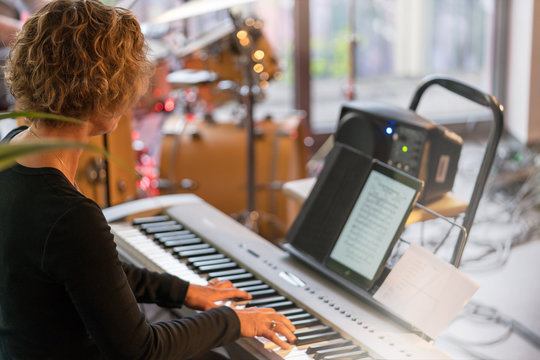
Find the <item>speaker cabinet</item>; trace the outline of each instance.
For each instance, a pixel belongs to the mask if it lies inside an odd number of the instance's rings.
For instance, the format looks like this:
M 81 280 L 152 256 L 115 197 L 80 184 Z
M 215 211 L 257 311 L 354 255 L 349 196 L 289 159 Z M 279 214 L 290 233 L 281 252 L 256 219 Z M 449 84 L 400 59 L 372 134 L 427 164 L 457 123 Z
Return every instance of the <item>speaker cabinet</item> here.
M 334 141 L 351 146 L 370 156 L 408 173 L 424 181 L 425 186 L 420 198 L 421 202 L 427 203 L 436 200 L 452 189 L 454 182 L 463 141 L 460 136 L 442 126 L 433 123 L 410 110 L 374 101 L 355 101 L 343 105 Z

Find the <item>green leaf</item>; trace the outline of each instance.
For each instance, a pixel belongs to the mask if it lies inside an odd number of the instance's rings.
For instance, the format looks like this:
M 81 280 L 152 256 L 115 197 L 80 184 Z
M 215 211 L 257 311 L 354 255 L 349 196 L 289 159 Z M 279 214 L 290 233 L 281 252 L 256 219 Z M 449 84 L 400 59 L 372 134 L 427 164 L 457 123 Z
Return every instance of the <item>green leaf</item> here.
M 14 111 L 8 112 L 0 113 L 0 120 L 9 118 L 26 117 L 33 118 L 52 119 L 69 122 L 80 124 L 84 124 L 86 122 L 81 120 L 70 117 L 59 115 L 39 112 L 27 111 Z
M 42 151 L 51 151 L 63 148 L 80 148 L 99 153 L 118 164 L 136 177 L 140 179 L 141 175 L 136 170 L 131 167 L 122 159 L 97 146 L 72 141 L 58 140 L 44 140 L 39 142 L 31 142 L 19 144 L 5 143 L 0 143 L 0 171 L 14 165 L 19 157 Z M 9 112 L 0 113 L 0 120 L 10 118 L 27 117 L 53 119 L 63 121 L 80 124 L 84 124 L 86 122 L 73 118 L 60 115 L 29 111 L 13 111 Z
M 14 144 L 6 143 L 0 143 L 0 171 L 15 164 L 17 158 L 37 152 L 48 151 L 53 151 L 62 148 L 81 148 L 99 152 L 107 156 L 106 151 L 96 146 L 92 145 L 69 141 L 48 141 L 44 140 L 39 142 L 18 143 Z
M 1 171 L 12 166 L 16 163 L 17 158 L 37 152 L 52 151 L 63 148 L 79 148 L 99 153 L 117 163 L 122 167 L 133 174 L 135 177 L 139 178 L 142 176 L 131 167 L 122 159 L 97 146 L 90 144 L 86 144 L 73 141 L 55 140 L 43 140 L 38 142 L 16 143 L 0 143 L 0 171 Z

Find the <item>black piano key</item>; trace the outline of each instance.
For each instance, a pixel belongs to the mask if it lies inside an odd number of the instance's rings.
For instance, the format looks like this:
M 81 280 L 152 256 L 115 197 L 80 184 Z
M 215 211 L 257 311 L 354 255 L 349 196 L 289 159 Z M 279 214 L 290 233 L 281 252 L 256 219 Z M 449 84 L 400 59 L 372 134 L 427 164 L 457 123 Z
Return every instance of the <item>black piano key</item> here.
M 213 259 L 202 261 L 195 262 L 191 263 L 192 266 L 196 268 L 198 268 L 202 266 L 218 264 L 230 262 L 232 262 L 233 261 L 229 258 L 223 256 L 223 257 L 215 259 Z
M 271 288 L 266 284 L 259 284 L 261 285 L 245 286 L 236 286 L 238 289 L 249 292 L 254 291 L 256 291 L 268 289 Z
M 227 263 L 210 265 L 202 266 L 198 268 L 197 269 L 198 272 L 203 274 L 206 273 L 214 272 L 215 271 L 229 269 L 238 267 L 236 266 L 238 265 L 234 262 L 229 262 Z
M 163 243 L 167 241 L 180 240 L 186 239 L 197 238 L 196 234 L 190 233 L 171 235 L 165 236 L 166 233 L 159 233 L 157 238 L 155 233 L 153 237 L 161 243 Z M 183 232 L 184 230 L 180 231 L 178 232 Z
M 141 224 L 141 229 L 147 229 L 151 227 L 162 226 L 175 225 L 179 225 L 176 221 L 172 220 L 168 220 L 170 221 L 162 221 L 158 222 L 148 223 Z
M 146 229 L 143 229 L 144 232 L 149 235 L 160 233 L 162 233 L 176 231 L 183 229 L 182 225 L 177 224 L 179 225 L 172 225 L 162 226 L 150 227 Z
M 297 314 L 290 315 L 286 315 L 286 316 L 290 321 L 294 321 L 298 320 L 307 319 L 312 317 L 312 315 L 306 312 Z
M 151 223 L 155 222 L 166 221 L 170 219 L 167 215 L 159 215 L 157 216 L 146 217 L 138 218 L 134 219 L 132 222 L 133 225 L 140 225 L 146 223 Z
M 308 335 L 297 337 L 297 340 L 296 345 L 299 346 L 306 345 L 323 341 L 335 339 L 340 337 L 340 336 L 337 332 L 333 331 L 318 334 Z
M 194 250 L 205 249 L 210 248 L 210 245 L 205 243 L 201 243 L 201 244 L 188 245 L 182 246 L 173 247 L 173 249 L 172 249 L 175 253 L 179 253 L 185 251 Z
M 186 234 L 167 236 L 162 236 L 159 238 L 157 240 L 162 243 L 169 241 L 182 240 L 186 240 L 196 238 L 198 237 L 195 234 L 191 233 L 187 233 Z
M 289 315 L 302 313 L 306 312 L 303 309 L 299 308 L 292 308 L 290 309 L 289 309 L 278 311 L 278 313 L 285 315 L 287 318 Z
M 256 280 L 252 280 L 237 282 L 233 282 L 232 285 L 238 288 L 243 288 L 251 286 L 255 286 L 257 285 L 264 284 L 262 280 L 254 279 Z
M 321 326 L 319 327 L 311 328 L 302 330 L 298 330 L 294 332 L 295 336 L 299 337 L 303 336 L 307 336 L 315 334 L 323 333 L 328 332 L 332 330 L 330 327 L 326 326 Z
M 159 240 L 160 239 L 168 237 L 179 236 L 189 234 L 193 234 L 188 230 L 180 230 L 178 231 L 173 231 L 160 233 L 156 233 L 154 234 L 154 238 Z
M 369 355 L 366 351 L 362 350 L 356 350 L 358 351 L 353 351 L 346 353 L 339 354 L 333 355 L 329 355 L 323 358 L 323 360 L 345 360 L 356 359 L 367 358 Z
M 336 347 L 340 347 L 349 345 L 353 344 L 351 340 L 343 339 L 338 339 L 340 340 L 331 341 L 326 343 L 315 345 L 310 346 L 306 351 L 307 354 L 313 354 L 319 351 Z
M 286 297 L 282 296 L 275 296 L 271 297 L 268 297 L 260 299 L 250 301 L 246 306 L 250 307 L 255 306 L 264 306 L 269 303 L 276 302 L 278 302 L 286 300 Z
M 181 246 L 196 244 L 202 243 L 202 240 L 199 238 L 193 238 L 189 239 L 173 240 L 164 241 L 162 242 L 163 246 L 168 247 L 166 248 Z
M 278 293 L 273 289 L 270 288 L 270 289 L 259 290 L 255 291 L 248 291 L 248 292 L 252 297 L 252 299 L 257 299 L 271 295 L 274 295 Z
M 244 269 L 231 269 L 233 270 L 229 270 L 214 272 L 212 272 L 208 274 L 209 278 L 219 278 L 231 275 L 235 275 L 244 273 L 247 271 Z
M 262 307 L 271 308 L 277 311 L 281 309 L 284 309 L 289 308 L 294 306 L 294 303 L 291 301 L 282 301 L 284 302 L 270 303 L 260 307 Z
M 214 248 L 205 248 L 207 249 L 189 250 L 178 252 L 176 253 L 178 257 L 183 258 L 187 258 L 195 256 L 206 255 L 208 255 L 216 253 L 218 251 Z
M 354 345 L 346 345 L 348 346 L 337 347 L 321 350 L 316 352 L 314 356 L 314 359 L 319 360 L 324 358 L 330 355 L 334 355 L 338 354 L 349 353 L 355 351 L 361 350 L 358 346 Z
M 215 259 L 225 258 L 225 255 L 223 254 L 218 254 L 220 253 L 216 254 L 201 256 L 189 257 L 187 260 L 188 264 L 193 264 L 197 262 Z
M 226 281 L 228 280 L 232 282 L 236 280 L 239 280 L 250 279 L 254 277 L 251 273 L 246 273 L 248 272 L 240 274 L 234 275 L 221 276 L 217 279 L 221 281 Z
M 311 318 L 303 319 L 302 319 L 291 321 L 293 325 L 297 328 L 307 327 L 321 324 L 321 322 L 319 319 L 312 317 Z

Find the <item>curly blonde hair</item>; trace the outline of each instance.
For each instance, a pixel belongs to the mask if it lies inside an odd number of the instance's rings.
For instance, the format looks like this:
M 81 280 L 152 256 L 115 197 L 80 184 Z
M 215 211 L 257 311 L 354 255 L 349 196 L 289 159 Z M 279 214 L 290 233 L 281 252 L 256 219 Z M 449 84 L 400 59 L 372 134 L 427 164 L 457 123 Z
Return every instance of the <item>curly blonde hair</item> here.
M 127 10 L 108 6 L 97 0 L 55 0 L 47 4 L 27 20 L 17 37 L 9 56 L 6 68 L 6 79 L 11 91 L 20 109 L 63 115 L 86 120 L 93 116 L 113 117 L 120 115 L 133 105 L 144 92 L 148 84 L 151 66 L 147 58 L 147 48 L 138 22 L 133 14 Z M 58 126 L 59 121 L 47 121 Z

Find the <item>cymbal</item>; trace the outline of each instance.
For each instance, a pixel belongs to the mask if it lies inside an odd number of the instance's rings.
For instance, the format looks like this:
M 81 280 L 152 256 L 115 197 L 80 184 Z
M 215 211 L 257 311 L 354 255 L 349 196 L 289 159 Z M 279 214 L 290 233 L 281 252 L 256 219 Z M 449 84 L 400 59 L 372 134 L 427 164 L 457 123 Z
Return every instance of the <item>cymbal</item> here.
M 171 73 L 167 75 L 166 80 L 171 86 L 173 88 L 180 88 L 193 86 L 206 84 L 211 83 L 219 79 L 216 73 L 204 70 L 182 69 Z
M 149 21 L 152 23 L 164 23 L 188 18 L 216 11 L 227 9 L 235 6 L 245 4 L 256 0 L 192 0 L 166 12 Z

